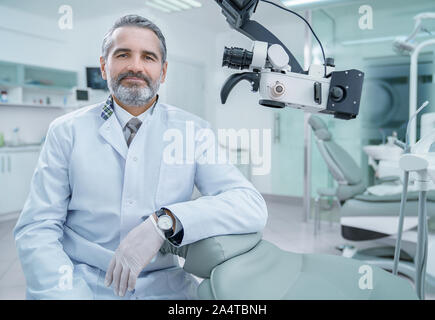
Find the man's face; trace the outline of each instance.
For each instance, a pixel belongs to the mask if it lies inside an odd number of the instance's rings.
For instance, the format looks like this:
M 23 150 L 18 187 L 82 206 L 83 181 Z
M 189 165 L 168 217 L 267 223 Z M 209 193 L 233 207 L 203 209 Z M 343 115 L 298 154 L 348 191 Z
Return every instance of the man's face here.
M 167 61 L 162 65 L 162 56 L 160 50 L 160 41 L 154 32 L 148 29 L 129 26 L 116 29 L 112 35 L 113 42 L 108 54 L 107 61 L 100 57 L 102 75 L 103 79 L 107 80 L 110 92 L 122 103 L 128 106 L 134 106 L 138 107 L 143 106 L 150 102 L 157 92 L 161 83 L 165 80 L 167 68 Z

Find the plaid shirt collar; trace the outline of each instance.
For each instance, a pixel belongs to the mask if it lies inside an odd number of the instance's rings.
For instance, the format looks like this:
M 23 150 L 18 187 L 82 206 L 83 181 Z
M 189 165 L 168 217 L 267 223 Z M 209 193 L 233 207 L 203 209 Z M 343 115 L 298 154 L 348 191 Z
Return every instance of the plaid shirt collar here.
M 101 117 L 105 120 L 107 120 L 114 112 L 114 108 L 113 99 L 112 95 L 109 95 L 109 96 L 102 108 L 102 110 Z M 154 107 L 157 103 L 159 99 L 159 95 L 158 94 L 155 102 L 152 107 Z

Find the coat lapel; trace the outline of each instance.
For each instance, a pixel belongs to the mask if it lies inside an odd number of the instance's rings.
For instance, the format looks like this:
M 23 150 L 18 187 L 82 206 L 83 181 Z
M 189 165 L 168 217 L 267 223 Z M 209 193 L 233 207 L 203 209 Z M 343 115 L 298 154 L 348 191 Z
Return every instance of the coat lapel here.
M 123 132 L 123 131 L 115 114 L 113 112 L 102 125 L 99 129 L 99 134 L 119 153 L 125 160 L 128 149 Z

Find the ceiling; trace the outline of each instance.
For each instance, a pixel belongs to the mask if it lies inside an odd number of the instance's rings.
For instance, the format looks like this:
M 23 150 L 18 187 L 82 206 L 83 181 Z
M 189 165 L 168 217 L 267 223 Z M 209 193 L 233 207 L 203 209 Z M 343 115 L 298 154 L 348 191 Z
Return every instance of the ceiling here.
M 410 34 L 414 27 L 415 22 L 413 18 L 419 13 L 428 12 L 435 12 L 435 0 L 412 0 L 412 2 L 408 0 L 366 0 L 361 3 L 352 3 L 346 4 L 344 3 L 316 11 L 325 13 L 329 16 L 329 20 L 333 19 L 337 26 L 335 32 L 338 40 L 345 41 L 370 38 L 374 39 L 393 38 Z M 371 30 L 360 30 L 358 23 L 359 19 L 362 15 L 359 11 L 360 4 L 366 4 L 372 6 L 373 25 Z M 424 26 L 433 33 L 435 30 L 435 19 L 424 20 Z M 422 33 L 426 38 L 431 35 Z
M 216 14 L 220 8 L 213 1 L 207 0 L 198 0 L 204 5 L 200 8 L 196 8 L 182 12 L 164 13 L 144 5 L 145 0 L 93 0 L 89 1 L 79 0 L 52 0 L 36 1 L 14 0 L 0 0 L 0 6 L 2 6 L 32 14 L 34 14 L 46 19 L 57 19 L 61 16 L 58 12 L 61 5 L 70 5 L 73 10 L 73 17 L 74 21 L 92 20 L 98 17 L 109 15 L 116 15 L 117 12 L 128 12 L 133 13 L 138 10 L 142 12 L 150 11 L 154 16 L 163 17 L 167 17 L 174 21 L 191 21 L 195 20 L 199 25 L 207 27 L 211 29 L 221 27 L 218 20 L 223 20 Z
M 151 12 L 153 15 L 163 19 L 166 17 L 175 23 L 177 22 L 194 24 L 207 30 L 215 32 L 229 30 L 224 17 L 221 13 L 221 8 L 212 0 L 196 0 L 202 3 L 202 7 L 179 12 L 164 13 L 144 5 L 145 0 L 94 0 L 90 1 L 78 0 L 52 0 L 36 1 L 14 0 L 0 0 L 0 6 L 2 6 L 40 16 L 46 19 L 57 19 L 61 16 L 58 12 L 60 6 L 65 5 L 70 5 L 73 10 L 74 21 L 92 20 L 97 16 L 113 15 L 118 12 L 122 12 L 140 10 L 144 13 L 144 10 Z M 265 25 L 278 25 L 288 23 L 289 19 L 296 19 L 282 10 L 265 3 L 259 2 L 256 14 L 254 14 L 253 19 Z M 273 0 L 277 5 L 282 3 L 278 0 Z
M 133 14 L 135 10 L 150 11 L 153 15 L 163 19 L 167 18 L 176 23 L 178 22 L 192 24 L 213 32 L 226 31 L 228 27 L 224 17 L 220 12 L 220 7 L 212 0 L 197 0 L 202 3 L 202 7 L 180 12 L 164 13 L 144 5 L 145 0 L 94 0 L 90 1 L 80 0 L 51 0 L 37 1 L 15 0 L 0 0 L 0 5 L 13 9 L 37 15 L 47 19 L 58 19 L 60 15 L 58 12 L 59 7 L 66 4 L 72 7 L 75 21 L 91 20 L 98 16 L 113 15 L 119 12 L 124 12 L 129 11 Z M 376 2 L 376 6 L 377 10 L 388 10 L 394 5 L 394 15 L 401 15 L 411 16 L 423 11 L 435 11 L 435 0 L 413 0 L 411 5 L 409 0 L 323 0 L 323 2 L 313 4 L 309 6 L 295 7 L 294 10 L 309 8 L 327 8 L 329 15 L 335 18 L 348 14 L 350 6 L 355 7 L 356 11 L 361 4 L 368 4 Z M 252 18 L 266 26 L 284 24 L 295 17 L 277 8 L 266 3 L 260 2 L 258 6 L 257 11 Z M 281 0 L 271 0 L 274 2 L 281 5 Z
M 435 11 L 435 0 L 363 0 L 346 0 L 335 3 L 336 2 L 321 7 L 328 9 L 328 13 L 335 18 L 342 16 L 349 13 L 349 10 L 357 12 L 361 5 L 369 5 L 373 7 L 373 14 L 376 15 L 378 11 L 391 12 L 391 15 L 403 15 L 412 16 L 425 11 Z

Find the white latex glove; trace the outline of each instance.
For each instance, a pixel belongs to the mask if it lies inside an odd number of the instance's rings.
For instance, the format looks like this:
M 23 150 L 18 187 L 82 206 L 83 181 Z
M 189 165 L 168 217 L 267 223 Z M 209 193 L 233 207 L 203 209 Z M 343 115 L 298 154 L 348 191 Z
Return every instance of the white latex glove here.
M 114 293 L 120 296 L 124 296 L 127 289 L 130 291 L 134 290 L 137 278 L 139 274 L 148 264 L 158 252 L 162 245 L 165 239 L 163 233 L 159 233 L 153 215 L 152 215 L 138 226 L 131 230 L 126 237 L 122 240 L 113 257 L 106 272 L 105 285 L 109 287 L 113 281 Z

